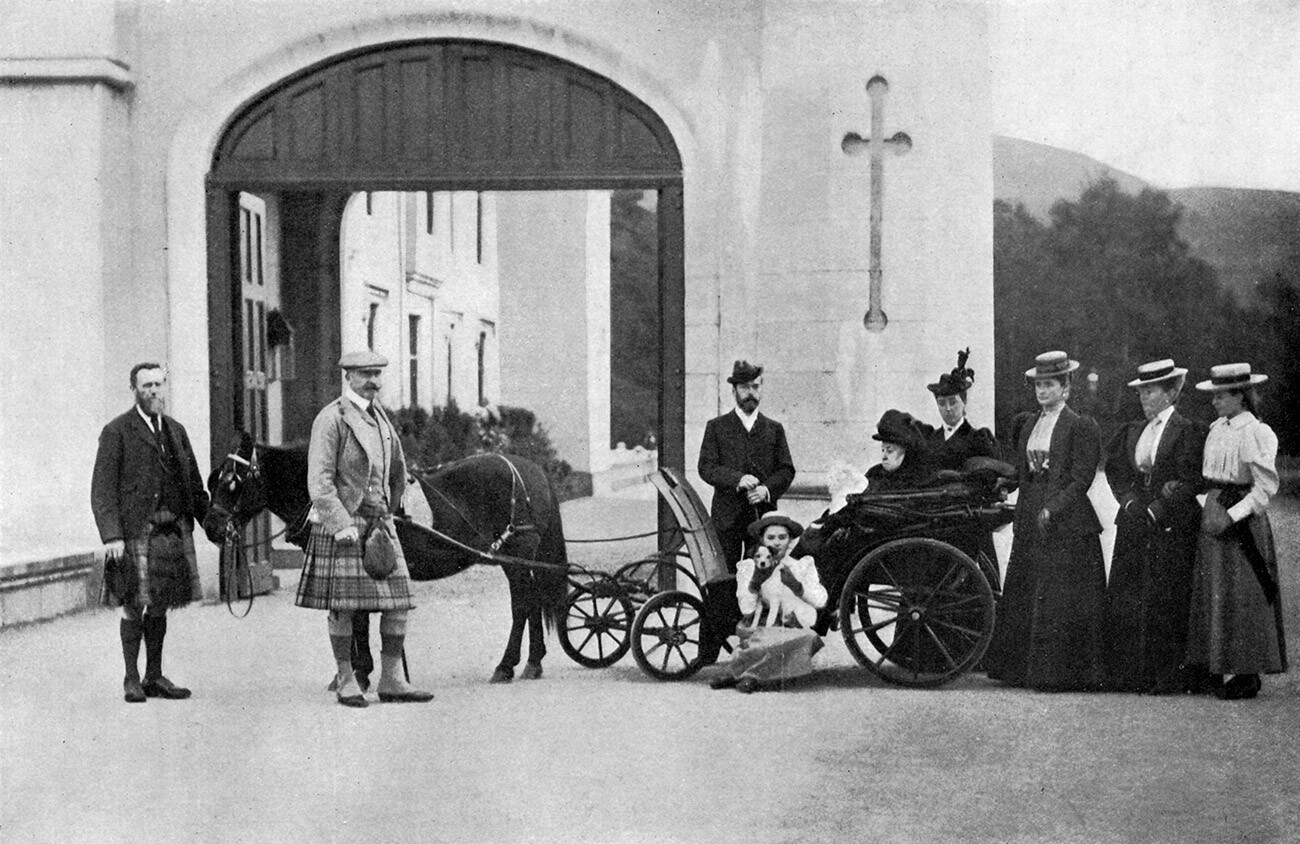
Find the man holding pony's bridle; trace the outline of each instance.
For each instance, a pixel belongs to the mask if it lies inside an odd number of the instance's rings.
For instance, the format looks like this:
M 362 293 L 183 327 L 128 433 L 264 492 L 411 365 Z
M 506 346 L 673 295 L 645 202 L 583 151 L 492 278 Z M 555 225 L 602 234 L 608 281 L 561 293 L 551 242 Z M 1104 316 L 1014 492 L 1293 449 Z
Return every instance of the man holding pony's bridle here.
M 308 454 L 308 491 L 312 501 L 311 530 L 296 598 L 297 606 L 329 610 L 328 623 L 331 644 L 337 666 L 337 700 L 345 706 L 362 707 L 369 705 L 352 667 L 352 621 L 354 612 L 380 611 L 381 677 L 377 688 L 381 702 L 423 702 L 433 699 L 432 693 L 414 689 L 403 679 L 402 660 L 408 610 L 413 607 L 408 569 L 398 541 L 392 515 L 400 506 L 406 483 L 406 465 L 399 437 L 378 400 L 387 359 L 371 350 L 346 354 L 338 361 L 347 381 L 342 396 L 322 409 L 313 423 Z

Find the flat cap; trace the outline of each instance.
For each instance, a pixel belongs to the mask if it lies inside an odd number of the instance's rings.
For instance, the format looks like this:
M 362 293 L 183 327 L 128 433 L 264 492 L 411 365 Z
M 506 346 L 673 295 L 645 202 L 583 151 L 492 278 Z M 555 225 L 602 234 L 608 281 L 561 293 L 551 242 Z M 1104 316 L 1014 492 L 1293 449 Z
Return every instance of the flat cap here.
M 378 369 L 386 367 L 388 363 L 387 358 L 380 354 L 371 350 L 349 352 L 342 355 L 337 364 L 344 370 L 359 369 Z

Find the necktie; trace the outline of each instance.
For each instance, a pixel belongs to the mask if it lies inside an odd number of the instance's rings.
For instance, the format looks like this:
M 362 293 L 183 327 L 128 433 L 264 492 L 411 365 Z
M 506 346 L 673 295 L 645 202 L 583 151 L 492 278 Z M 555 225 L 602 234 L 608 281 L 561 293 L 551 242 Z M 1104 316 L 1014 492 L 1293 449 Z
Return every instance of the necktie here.
M 1160 418 L 1156 417 L 1149 422 L 1142 432 L 1136 450 L 1136 460 L 1138 468 L 1145 472 L 1150 472 L 1154 464 L 1156 446 L 1158 433 L 1161 422 Z
M 164 454 L 166 450 L 162 430 L 161 417 L 150 417 L 150 424 L 158 450 Z

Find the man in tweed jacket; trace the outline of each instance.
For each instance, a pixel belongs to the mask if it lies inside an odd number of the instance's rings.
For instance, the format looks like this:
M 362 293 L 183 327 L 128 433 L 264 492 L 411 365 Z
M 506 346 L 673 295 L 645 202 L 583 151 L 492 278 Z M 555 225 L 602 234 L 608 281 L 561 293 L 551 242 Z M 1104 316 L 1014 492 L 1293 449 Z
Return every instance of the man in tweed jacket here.
M 408 610 L 413 607 L 407 567 L 398 542 L 392 514 L 400 507 L 406 479 L 406 465 L 399 437 L 378 400 L 386 358 L 371 351 L 346 354 L 339 360 L 347 381 L 342 396 L 324 407 L 313 423 L 308 453 L 308 491 L 312 500 L 311 531 L 296 599 L 298 606 L 329 610 L 328 627 L 337 669 L 337 700 L 345 706 L 362 707 L 369 705 L 352 668 L 353 615 L 358 612 L 381 611 L 381 675 L 377 694 L 383 702 L 424 702 L 434 695 L 411 688 L 403 677 L 401 666 Z M 373 577 L 363 567 L 364 545 L 374 531 L 387 531 L 396 550 L 396 567 L 384 577 Z

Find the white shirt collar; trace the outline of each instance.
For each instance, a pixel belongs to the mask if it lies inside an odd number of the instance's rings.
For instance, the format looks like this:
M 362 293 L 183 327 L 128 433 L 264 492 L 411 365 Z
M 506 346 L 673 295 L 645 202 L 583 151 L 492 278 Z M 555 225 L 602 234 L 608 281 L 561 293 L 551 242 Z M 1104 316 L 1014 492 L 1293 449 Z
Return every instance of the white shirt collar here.
M 368 413 L 372 402 L 364 399 L 349 386 L 344 389 L 344 395 L 364 413 Z
M 737 405 L 735 408 L 735 412 L 747 432 L 752 430 L 758 414 L 757 407 L 752 414 L 747 414 Z
M 1168 421 L 1174 411 L 1175 407 L 1171 405 L 1159 413 L 1148 423 L 1158 420 L 1161 426 L 1167 425 Z
M 963 419 L 953 426 L 949 426 L 945 423 L 943 428 L 944 432 L 944 439 L 946 440 L 950 438 L 955 432 L 959 428 L 964 424 L 965 420 Z
M 138 404 L 136 404 L 135 408 L 140 416 L 145 422 L 147 427 L 153 432 L 155 431 L 153 420 L 146 414 Z M 161 413 L 158 418 L 158 424 L 161 425 Z

